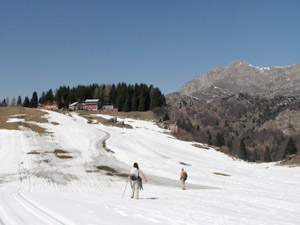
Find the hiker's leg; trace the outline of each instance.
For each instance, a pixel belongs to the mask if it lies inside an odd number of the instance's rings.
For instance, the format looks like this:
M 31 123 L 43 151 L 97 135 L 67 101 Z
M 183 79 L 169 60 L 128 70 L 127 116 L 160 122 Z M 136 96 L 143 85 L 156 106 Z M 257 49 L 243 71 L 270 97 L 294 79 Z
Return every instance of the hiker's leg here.
M 136 199 L 140 198 L 139 197 L 139 182 L 137 181 L 135 186 L 136 190 Z
M 131 198 L 135 197 L 134 196 L 135 189 L 135 185 L 133 181 L 129 181 L 131 182 L 131 187 L 132 189 L 131 194 Z

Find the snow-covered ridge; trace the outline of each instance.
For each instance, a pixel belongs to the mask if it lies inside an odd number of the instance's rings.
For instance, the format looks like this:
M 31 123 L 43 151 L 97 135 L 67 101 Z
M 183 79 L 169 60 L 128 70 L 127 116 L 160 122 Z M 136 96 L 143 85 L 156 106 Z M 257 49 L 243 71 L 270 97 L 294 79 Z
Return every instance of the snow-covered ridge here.
M 65 115 L 49 111 L 46 117 L 50 122 L 38 124 L 50 132 L 46 134 L 39 134 L 28 129 L 20 130 L 8 130 L 0 129 L 0 224 L 7 224 L 138 224 L 241 224 L 241 219 L 243 224 L 296 224 L 300 219 L 300 183 L 299 176 L 300 168 L 278 167 L 275 163 L 267 164 L 246 163 L 227 156 L 211 148 L 207 149 L 197 143 L 180 141 L 171 136 L 167 131 L 158 127 L 154 122 L 137 120 L 129 118 L 123 119 L 125 123 L 131 125 L 134 129 L 128 129 L 98 124 L 89 124 L 87 120 L 75 113 Z M 144 183 L 144 189 L 140 194 L 141 200 L 130 200 L 130 185 L 126 185 L 125 178 L 103 170 L 97 170 L 96 166 L 106 166 L 127 174 L 133 162 L 138 162 L 150 183 Z M 188 173 L 187 190 L 183 192 L 180 187 L 179 172 L 183 166 Z M 106 139 L 106 146 L 115 153 L 105 151 L 102 144 Z M 55 149 L 65 153 L 54 153 Z M 124 189 L 126 194 L 122 200 Z

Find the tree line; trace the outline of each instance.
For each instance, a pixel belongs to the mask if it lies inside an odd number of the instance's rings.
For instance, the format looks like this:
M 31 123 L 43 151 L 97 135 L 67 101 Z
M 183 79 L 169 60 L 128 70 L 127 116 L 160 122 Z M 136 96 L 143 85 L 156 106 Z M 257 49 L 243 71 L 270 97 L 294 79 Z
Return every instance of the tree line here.
M 20 95 L 17 100 L 14 97 L 11 101 L 7 98 L 1 102 L 1 107 L 10 106 L 20 106 L 33 108 L 37 108 L 39 104 L 44 104 L 48 102 L 56 102 L 59 104 L 59 108 L 67 109 L 69 105 L 74 102 L 83 102 L 87 99 L 99 99 L 102 106 L 107 104 L 115 106 L 120 111 L 145 111 L 152 110 L 156 107 L 161 107 L 165 105 L 165 98 L 160 89 L 151 85 L 141 84 L 129 85 L 125 83 L 120 83 L 116 85 L 114 84 L 93 84 L 88 86 L 80 85 L 71 88 L 67 86 L 62 86 L 54 91 L 51 89 L 42 93 L 39 98 L 37 92 L 33 92 L 31 99 L 25 97 L 23 101 Z

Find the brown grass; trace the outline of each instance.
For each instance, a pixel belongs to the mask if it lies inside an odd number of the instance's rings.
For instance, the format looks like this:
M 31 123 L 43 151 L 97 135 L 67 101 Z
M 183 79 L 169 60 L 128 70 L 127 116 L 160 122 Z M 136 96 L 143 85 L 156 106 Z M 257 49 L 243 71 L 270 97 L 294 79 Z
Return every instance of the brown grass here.
M 69 153 L 67 151 L 59 149 L 57 149 L 52 152 L 55 154 L 64 154 Z
M 210 148 L 202 145 L 196 144 L 192 144 L 192 146 L 203 149 L 207 150 Z
M 295 167 L 299 167 L 300 165 L 300 154 L 296 154 L 298 155 L 293 156 L 291 159 L 280 162 L 278 165 L 284 166 Z
M 110 167 L 106 166 L 98 166 L 96 167 L 98 170 L 102 170 L 112 173 L 118 173 L 116 170 Z
M 20 126 L 22 126 L 30 129 L 35 132 L 40 133 L 50 133 L 43 128 L 37 125 L 34 124 L 26 123 L 31 121 L 33 122 L 44 123 L 48 123 L 48 120 L 45 118 L 43 118 L 47 113 L 39 110 L 21 107 L 0 107 L 0 129 L 16 130 L 20 130 Z M 15 118 L 24 119 L 25 122 L 13 122 L 7 123 L 7 120 L 11 118 Z M 25 114 L 23 115 L 19 115 L 20 114 Z
M 92 123 L 92 120 L 96 120 L 97 122 L 102 124 L 106 126 L 114 126 L 122 128 L 132 129 L 132 126 L 127 124 L 122 125 L 110 122 L 109 120 L 102 117 L 96 116 L 94 115 L 98 114 L 102 114 L 105 115 L 101 112 L 99 112 L 79 111 L 79 115 L 84 117 L 88 119 L 88 123 Z
M 32 151 L 27 153 L 28 154 L 37 154 L 35 155 L 40 154 L 40 153 L 36 151 Z
M 222 173 L 216 172 L 214 172 L 214 174 L 222 176 L 230 176 L 230 175 Z
M 67 155 L 64 155 L 68 153 L 68 152 L 64 150 L 58 149 L 57 149 L 52 152 L 56 155 L 55 156 L 61 159 L 69 159 L 74 157 Z
M 87 116 L 95 114 L 99 114 L 108 115 L 121 118 L 123 119 L 126 118 L 130 118 L 144 120 L 155 120 L 155 119 L 154 115 L 152 111 L 140 112 L 114 112 L 108 113 L 110 112 L 94 111 L 78 111 L 78 113 L 82 116 Z
M 186 166 L 191 166 L 191 165 L 183 162 L 179 162 L 179 164 Z

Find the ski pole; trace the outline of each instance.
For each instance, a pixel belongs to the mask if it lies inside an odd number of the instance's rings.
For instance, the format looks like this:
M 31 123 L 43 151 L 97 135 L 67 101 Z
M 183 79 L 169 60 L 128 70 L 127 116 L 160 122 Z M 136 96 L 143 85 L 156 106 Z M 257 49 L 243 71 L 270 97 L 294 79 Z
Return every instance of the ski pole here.
M 122 197 L 123 198 L 127 187 L 128 181 L 126 181 L 126 184 Z

